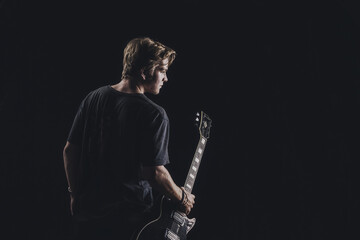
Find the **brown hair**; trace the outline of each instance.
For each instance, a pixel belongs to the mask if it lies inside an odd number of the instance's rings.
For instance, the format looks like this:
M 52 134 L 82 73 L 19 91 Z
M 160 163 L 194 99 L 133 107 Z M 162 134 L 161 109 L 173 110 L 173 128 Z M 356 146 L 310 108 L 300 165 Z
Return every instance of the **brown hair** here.
M 174 60 L 176 56 L 176 52 L 172 49 L 159 42 L 153 40 L 147 37 L 141 38 L 136 38 L 129 41 L 124 50 L 122 78 L 132 76 L 138 71 L 142 69 L 145 71 L 151 71 L 163 60 L 169 58 L 168 66 L 170 66 Z

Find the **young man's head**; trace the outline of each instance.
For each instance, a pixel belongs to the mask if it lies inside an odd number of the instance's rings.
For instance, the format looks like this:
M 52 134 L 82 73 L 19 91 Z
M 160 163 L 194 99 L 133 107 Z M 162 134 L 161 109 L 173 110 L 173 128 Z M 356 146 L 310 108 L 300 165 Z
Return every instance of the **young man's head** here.
M 168 59 L 168 66 L 170 66 L 175 58 L 176 54 L 175 51 L 159 42 L 153 40 L 147 37 L 142 38 L 136 38 L 129 41 L 124 50 L 123 63 L 123 67 L 122 78 L 134 76 L 138 74 L 142 71 L 147 72 L 152 72 L 156 66 L 160 64 L 163 59 Z
M 141 78 L 143 80 L 141 84 L 144 86 L 146 92 L 149 92 L 154 94 L 158 94 L 161 87 L 163 83 L 167 81 L 166 71 L 175 59 L 176 55 L 175 51 L 159 42 L 153 40 L 149 38 L 145 37 L 146 38 L 136 38 L 130 41 L 124 49 L 123 66 L 122 79 L 127 78 L 131 79 L 135 78 L 137 79 Z

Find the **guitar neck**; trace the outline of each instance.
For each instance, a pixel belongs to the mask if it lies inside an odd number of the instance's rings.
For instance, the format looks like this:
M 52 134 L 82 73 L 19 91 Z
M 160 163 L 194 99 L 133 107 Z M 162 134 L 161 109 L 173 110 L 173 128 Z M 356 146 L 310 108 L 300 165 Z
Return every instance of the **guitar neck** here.
M 194 185 L 197 174 L 201 161 L 204 151 L 207 141 L 207 139 L 202 136 L 201 136 L 197 146 L 196 151 L 193 158 L 187 177 L 185 182 L 184 187 L 187 192 L 191 193 Z

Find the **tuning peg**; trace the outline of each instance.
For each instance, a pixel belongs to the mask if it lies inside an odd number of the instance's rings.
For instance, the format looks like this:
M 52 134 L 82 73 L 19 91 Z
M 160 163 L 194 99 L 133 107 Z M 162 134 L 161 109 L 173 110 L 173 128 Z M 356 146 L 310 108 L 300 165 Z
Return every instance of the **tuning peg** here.
M 197 127 L 199 127 L 199 123 L 200 121 L 199 117 L 196 117 L 194 125 Z
M 196 116 L 198 116 L 199 118 L 200 114 L 199 111 L 198 113 L 197 111 Z

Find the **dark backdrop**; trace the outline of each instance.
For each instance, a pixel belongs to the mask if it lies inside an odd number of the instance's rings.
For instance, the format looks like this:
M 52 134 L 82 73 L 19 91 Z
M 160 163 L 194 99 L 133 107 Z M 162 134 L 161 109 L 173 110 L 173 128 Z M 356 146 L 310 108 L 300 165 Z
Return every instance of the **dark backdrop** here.
M 360 69 L 359 8 L 354 1 L 345 0 L 311 1 L 189 1 L 112 1 L 47 1 L 1 0 L 0 5 L 1 33 L 0 73 L 1 197 L 1 239 L 69 239 L 71 230 L 66 178 L 63 169 L 62 150 L 75 113 L 82 98 L 90 91 L 101 86 L 118 82 L 121 74 L 122 50 L 129 39 L 139 36 L 149 36 L 175 49 L 179 55 L 168 73 L 170 79 L 159 96 L 148 96 L 167 110 L 171 123 L 170 155 L 172 163 L 169 167 L 177 184 L 183 183 L 198 140 L 198 130 L 193 126 L 195 113 L 203 109 L 214 122 L 194 189 L 197 203 L 190 216 L 198 218 L 195 227 L 189 234 L 189 239 L 307 239 L 359 239 L 359 140 Z

